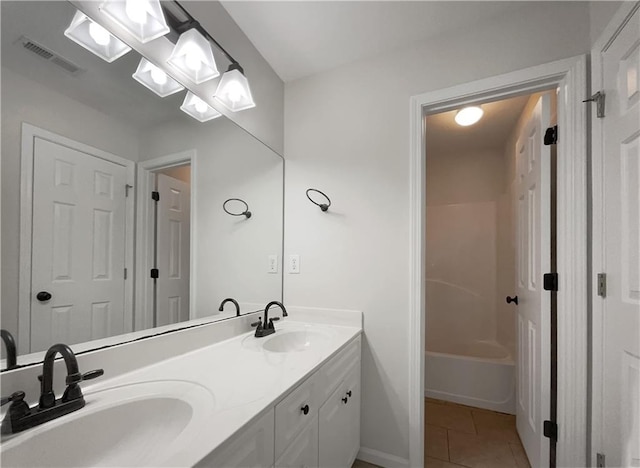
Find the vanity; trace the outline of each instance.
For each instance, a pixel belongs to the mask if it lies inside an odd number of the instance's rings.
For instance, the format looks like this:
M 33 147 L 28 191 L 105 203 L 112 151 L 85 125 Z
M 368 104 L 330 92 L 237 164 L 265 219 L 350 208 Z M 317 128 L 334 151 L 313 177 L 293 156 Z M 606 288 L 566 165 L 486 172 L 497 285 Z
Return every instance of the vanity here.
M 234 332 L 214 329 L 230 325 L 224 322 L 207 325 L 209 332 L 199 331 L 218 341 L 185 354 L 120 374 L 116 361 L 111 369 L 105 364 L 105 376 L 113 376 L 82 387 L 87 405 L 76 412 L 17 434 L 3 437 L 0 455 L 4 466 L 140 466 L 263 467 L 344 467 L 353 464 L 360 445 L 360 393 L 361 313 L 352 311 L 328 312 L 293 309 L 290 317 L 278 323 L 276 333 L 264 338 L 256 338 L 247 320 Z M 138 351 L 161 345 L 165 337 L 157 337 L 137 343 Z M 171 339 L 190 339 L 191 329 L 171 334 Z M 64 375 L 64 366 L 56 366 L 56 373 Z M 108 354 L 94 358 L 110 361 Z

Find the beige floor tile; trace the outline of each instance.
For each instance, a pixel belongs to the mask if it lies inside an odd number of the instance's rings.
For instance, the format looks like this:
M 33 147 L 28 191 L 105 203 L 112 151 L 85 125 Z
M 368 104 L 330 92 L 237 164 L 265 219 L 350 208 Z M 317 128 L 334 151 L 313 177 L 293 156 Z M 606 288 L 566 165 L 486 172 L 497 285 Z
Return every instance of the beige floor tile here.
M 520 440 L 516 428 L 515 416 L 501 413 L 473 410 L 472 415 L 477 434 L 489 439 L 504 441 L 516 444 L 520 444 Z
M 381 468 L 377 465 L 372 464 L 356 459 L 351 468 Z
M 459 468 L 462 466 L 460 465 L 454 464 L 449 462 L 429 457 L 425 457 L 425 468 Z
M 510 446 L 508 442 L 486 438 L 478 435 L 470 434 L 448 430 L 450 462 L 456 463 L 473 468 L 517 468 L 517 463 Z
M 528 458 L 524 449 L 520 443 L 516 444 L 509 444 L 517 464 L 518 468 L 531 468 Z
M 429 425 L 425 425 L 425 455 L 431 457 L 449 461 L 447 429 L 442 427 Z
M 426 403 L 425 408 L 425 419 L 427 424 L 446 428 L 468 433 L 476 434 L 476 432 L 471 413 L 471 410 L 454 406 L 430 403 Z

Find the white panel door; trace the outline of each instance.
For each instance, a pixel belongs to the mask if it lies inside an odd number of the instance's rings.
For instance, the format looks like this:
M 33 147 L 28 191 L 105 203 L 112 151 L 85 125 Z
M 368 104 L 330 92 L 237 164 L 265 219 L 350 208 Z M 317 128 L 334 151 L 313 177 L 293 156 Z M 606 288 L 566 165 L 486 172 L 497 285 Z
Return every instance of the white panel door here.
M 517 407 L 516 411 L 517 429 L 532 466 L 542 466 L 548 464 L 549 454 L 549 440 L 543 436 L 543 421 L 550 411 L 550 293 L 543 290 L 543 275 L 550 271 L 551 258 L 550 249 L 550 147 L 543 144 L 543 135 L 550 122 L 550 96 L 546 93 L 538 101 L 516 144 L 516 188 L 517 238 L 516 243 L 517 269 L 516 288 L 519 302 L 517 308 Z
M 603 419 L 602 433 L 607 466 L 640 467 L 640 85 L 640 10 L 636 10 L 632 18 L 602 56 L 604 89 L 606 96 L 606 115 L 603 121 L 604 167 L 604 223 L 605 269 L 607 276 L 607 288 L 603 314 Z
M 190 188 L 189 184 L 163 174 L 157 174 L 157 190 L 160 195 L 158 206 L 157 231 L 157 264 L 159 271 L 156 290 L 156 326 L 160 326 L 189 320 L 190 236 Z
M 57 341 L 72 344 L 124 333 L 126 205 L 125 197 L 126 167 L 35 137 L 34 146 L 31 311 L 31 352 L 44 350 Z M 37 295 L 43 291 L 51 295 L 50 300 L 39 300 Z

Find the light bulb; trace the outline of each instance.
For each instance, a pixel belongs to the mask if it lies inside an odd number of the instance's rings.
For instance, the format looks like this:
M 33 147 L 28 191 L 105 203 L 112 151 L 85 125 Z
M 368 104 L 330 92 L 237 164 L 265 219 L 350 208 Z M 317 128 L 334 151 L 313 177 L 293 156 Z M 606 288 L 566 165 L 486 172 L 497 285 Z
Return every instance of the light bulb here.
M 155 83 L 159 85 L 163 85 L 167 83 L 168 78 L 165 72 L 162 70 L 154 66 L 151 70 L 150 75 L 154 83 Z
M 196 47 L 192 45 L 187 51 L 185 55 L 185 64 L 191 71 L 198 72 L 202 67 L 202 62 L 200 54 Z
M 474 124 L 479 121 L 482 117 L 484 112 L 480 107 L 473 106 L 469 107 L 466 107 L 457 112 L 455 119 L 456 123 L 461 126 L 469 126 Z
M 202 114 L 206 112 L 209 106 L 204 101 L 197 99 L 199 100 L 195 101 L 195 107 L 196 111 Z
M 126 0 L 125 10 L 128 18 L 132 21 L 141 25 L 146 24 L 147 20 L 146 1 L 142 0 Z
M 242 86 L 239 82 L 234 80 L 234 81 L 229 82 L 225 90 L 226 95 L 231 102 L 236 103 L 243 99 L 245 96 L 244 88 Z
M 98 45 L 105 46 L 109 45 L 111 38 L 111 34 L 104 28 L 98 24 L 90 21 L 89 29 L 89 33 L 91 37 Z

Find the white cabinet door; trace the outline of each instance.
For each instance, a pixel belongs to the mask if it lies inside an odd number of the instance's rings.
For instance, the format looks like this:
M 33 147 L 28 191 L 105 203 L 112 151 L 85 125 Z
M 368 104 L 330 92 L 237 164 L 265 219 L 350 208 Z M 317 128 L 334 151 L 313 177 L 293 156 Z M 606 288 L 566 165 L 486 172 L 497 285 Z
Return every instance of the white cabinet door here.
M 602 418 L 603 451 L 608 466 L 640 467 L 640 10 L 636 11 L 602 55 L 603 85 L 606 96 L 606 107 L 603 122 L 604 192 L 604 224 L 598 227 L 604 235 L 604 265 L 607 276 L 606 298 L 599 298 L 603 306 L 603 373 L 600 384 L 603 397 Z
M 276 460 L 280 456 L 301 431 L 312 419 L 319 409 L 315 395 L 316 389 L 316 373 L 301 384 L 279 403 L 275 406 L 275 426 L 276 430 L 275 449 Z
M 238 434 L 231 437 L 229 441 L 197 463 L 195 467 L 226 468 L 260 468 L 273 466 L 274 460 L 274 410 L 271 410 Z
M 319 467 L 324 468 L 341 468 L 351 466 L 359 448 L 360 408 L 360 366 L 356 364 L 348 374 L 346 379 L 334 392 L 320 409 L 319 416 Z
M 550 293 L 543 289 L 543 275 L 550 271 L 551 256 L 550 251 L 550 149 L 543 144 L 543 133 L 550 123 L 550 96 L 546 93 L 538 101 L 532 115 L 520 135 L 516 146 L 517 156 L 516 192 L 517 220 L 517 293 L 519 301 L 517 308 L 517 327 L 518 371 L 516 417 L 517 429 L 532 466 L 543 466 L 549 459 L 549 440 L 543 436 L 543 419 L 550 412 Z
M 318 467 L 318 416 L 316 414 L 311 421 L 292 443 L 276 463 L 276 468 L 314 468 Z

